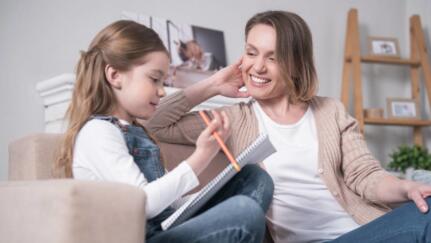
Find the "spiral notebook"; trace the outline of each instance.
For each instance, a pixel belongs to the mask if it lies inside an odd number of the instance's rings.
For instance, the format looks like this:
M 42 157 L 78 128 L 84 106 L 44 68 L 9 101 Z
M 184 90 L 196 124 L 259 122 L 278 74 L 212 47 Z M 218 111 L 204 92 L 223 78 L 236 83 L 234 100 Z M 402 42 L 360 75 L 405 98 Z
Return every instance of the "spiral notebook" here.
M 237 173 L 231 163 L 226 168 L 197 193 L 194 195 L 178 209 L 169 217 L 161 223 L 162 230 L 166 230 L 180 224 L 191 217 L 211 198 Z M 270 155 L 276 151 L 266 134 L 262 134 L 250 145 L 242 152 L 239 155 L 236 159 L 241 168 L 248 164 L 258 163 L 261 162 Z

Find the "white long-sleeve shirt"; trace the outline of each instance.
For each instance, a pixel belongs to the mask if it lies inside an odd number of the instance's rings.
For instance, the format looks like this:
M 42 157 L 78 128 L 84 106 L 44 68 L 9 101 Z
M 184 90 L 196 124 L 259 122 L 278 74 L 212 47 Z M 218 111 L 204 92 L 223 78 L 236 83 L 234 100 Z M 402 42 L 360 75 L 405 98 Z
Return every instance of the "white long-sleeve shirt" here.
M 93 119 L 85 124 L 78 134 L 74 147 L 73 160 L 73 174 L 75 179 L 103 181 L 103 180 L 124 183 L 136 186 L 144 190 L 147 196 L 146 211 L 147 220 L 157 215 L 176 200 L 199 185 L 198 178 L 186 161 L 181 162 L 177 167 L 160 178 L 149 183 L 134 161 L 133 157 L 130 155 L 122 133 L 117 127 L 108 121 Z M 127 124 L 127 122 L 120 120 L 121 123 Z

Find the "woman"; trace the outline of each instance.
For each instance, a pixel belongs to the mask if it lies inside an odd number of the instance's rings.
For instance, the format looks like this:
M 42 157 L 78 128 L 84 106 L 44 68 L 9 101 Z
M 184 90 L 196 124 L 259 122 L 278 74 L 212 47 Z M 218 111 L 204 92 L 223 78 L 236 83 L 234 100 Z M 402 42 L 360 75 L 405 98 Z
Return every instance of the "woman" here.
M 317 84 L 313 59 L 312 38 L 307 24 L 297 14 L 280 11 L 269 11 L 257 14 L 248 21 L 245 29 L 246 41 L 245 51 L 242 61 L 223 70 L 211 77 L 165 99 L 159 111 L 150 122 L 149 127 L 161 140 L 192 143 L 204 126 L 195 113 L 186 113 L 194 106 L 215 95 L 234 97 L 252 96 L 253 100 L 247 103 L 224 108 L 232 122 L 232 135 L 228 142 L 235 155 L 261 132 L 267 132 L 278 152 L 262 161 L 262 166 L 272 177 L 275 189 L 272 204 L 266 216 L 270 232 L 275 242 L 374 242 L 431 242 L 431 218 L 427 212 L 431 187 L 410 181 L 398 179 L 385 171 L 370 153 L 354 119 L 350 117 L 341 103 L 335 99 L 316 96 Z M 237 68 L 241 65 L 241 77 L 228 83 L 221 82 L 226 75 L 239 75 Z M 405 205 L 391 211 L 390 205 L 408 201 Z M 238 91 L 244 82 L 248 93 L 242 93 Z

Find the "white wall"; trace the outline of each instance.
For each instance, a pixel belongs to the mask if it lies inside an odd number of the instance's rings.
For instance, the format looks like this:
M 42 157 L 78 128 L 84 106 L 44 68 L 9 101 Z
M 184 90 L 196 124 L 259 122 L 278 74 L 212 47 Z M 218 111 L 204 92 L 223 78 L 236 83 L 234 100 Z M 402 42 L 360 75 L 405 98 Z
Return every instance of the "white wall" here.
M 66 72 L 72 72 L 77 61 L 79 50 L 85 49 L 94 35 L 103 27 L 111 22 L 120 18 L 121 11 L 125 10 L 168 18 L 177 22 L 188 23 L 223 30 L 225 34 L 228 62 L 233 62 L 241 55 L 243 47 L 243 28 L 247 19 L 257 12 L 270 9 L 290 10 L 299 14 L 308 22 L 314 36 L 315 56 L 320 82 L 320 95 L 339 97 L 347 11 L 352 7 L 358 8 L 362 34 L 398 37 L 403 54 L 407 55 L 408 41 L 407 37 L 409 9 L 422 9 L 423 4 L 429 7 L 427 0 L 415 0 L 414 8 L 407 4 L 405 0 L 322 0 L 274 0 L 270 1 L 258 0 L 226 0 L 210 1 L 188 0 L 177 1 L 173 0 L 132 0 L 126 1 L 114 0 L 104 1 L 98 0 L 88 1 L 84 0 L 66 1 L 43 0 L 35 1 L 1 0 L 0 5 L 0 67 L 2 79 L 0 83 L 0 110 L 2 114 L 0 132 L 0 180 L 7 179 L 7 147 L 8 143 L 27 134 L 43 131 L 43 117 L 42 102 L 35 90 L 36 83 Z M 403 81 L 408 78 L 407 70 L 378 66 L 364 69 L 365 89 L 368 94 L 365 100 L 365 106 L 384 107 L 386 95 L 408 95 L 409 91 L 404 90 Z M 389 151 L 402 142 L 410 142 L 410 131 L 397 128 L 388 129 L 378 127 L 367 133 L 370 147 L 379 159 L 386 161 Z M 376 86 L 370 87 L 369 81 L 378 79 Z M 366 46 L 364 37 L 362 46 Z

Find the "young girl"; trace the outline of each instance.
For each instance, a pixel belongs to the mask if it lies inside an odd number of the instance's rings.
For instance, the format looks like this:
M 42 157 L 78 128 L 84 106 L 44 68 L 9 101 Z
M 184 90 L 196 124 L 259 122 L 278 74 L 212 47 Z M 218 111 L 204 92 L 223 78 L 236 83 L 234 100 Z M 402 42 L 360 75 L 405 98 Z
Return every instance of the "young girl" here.
M 261 131 L 266 131 L 277 152 L 265 159 L 262 165 L 273 179 L 275 188 L 273 201 L 266 215 L 271 236 L 275 242 L 303 243 L 308 242 L 431 242 L 431 216 L 429 209 L 431 186 L 397 178 L 386 172 L 368 150 L 357 123 L 346 111 L 341 103 L 335 99 L 317 96 L 317 80 L 314 66 L 311 34 L 305 21 L 296 14 L 282 11 L 270 11 L 257 14 L 248 21 L 245 30 L 246 43 L 241 65 L 243 80 L 253 100 L 247 103 L 224 108 L 232 125 L 232 134 L 226 142 L 232 146 L 233 153 L 240 151 L 242 145 L 253 140 Z M 244 83 L 219 78 L 201 82 L 164 99 L 159 109 L 149 122 L 148 128 L 161 140 L 195 140 L 202 126 L 198 115 L 187 110 L 214 95 L 239 96 L 238 90 Z M 392 211 L 389 205 L 408 202 Z M 185 137 L 183 131 L 195 131 Z
M 162 164 L 160 151 L 156 143 L 137 119 L 145 120 L 151 117 L 165 93 L 163 87 L 163 81 L 167 74 L 169 63 L 168 54 L 161 40 L 153 30 L 134 22 L 122 20 L 114 23 L 105 28 L 94 38 L 87 51 L 83 52 L 77 67 L 77 78 L 72 100 L 68 113 L 69 126 L 57 165 L 66 177 L 73 177 L 77 179 L 121 182 L 136 186 L 145 191 L 147 195 L 146 214 L 147 220 L 146 237 L 148 242 L 245 242 L 261 242 L 264 231 L 264 214 L 271 202 L 273 186 L 270 177 L 256 166 L 246 166 L 205 206 L 201 213 L 182 224 L 165 231 L 161 230 L 160 223 L 174 211 L 172 204 L 199 184 L 197 176 L 203 171 L 220 149 L 211 135 L 216 130 L 225 140 L 229 134 L 229 120 L 224 112 L 213 112 L 213 122 L 197 137 L 196 148 L 193 154 L 167 174 Z M 223 71 L 226 79 L 238 79 L 238 75 L 231 75 L 233 66 Z

